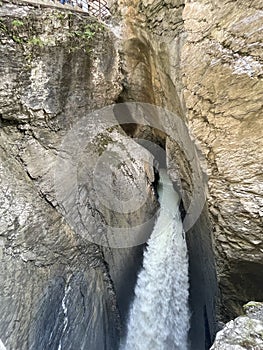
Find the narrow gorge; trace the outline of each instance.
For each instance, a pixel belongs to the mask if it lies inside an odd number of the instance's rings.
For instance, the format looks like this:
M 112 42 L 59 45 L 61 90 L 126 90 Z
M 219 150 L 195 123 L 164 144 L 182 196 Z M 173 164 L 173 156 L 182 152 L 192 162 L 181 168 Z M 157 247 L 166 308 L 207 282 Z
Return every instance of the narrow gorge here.
M 111 15 L 101 20 L 79 10 L 47 1 L 2 0 L 0 4 L 0 196 L 0 350 L 150 350 L 215 350 L 248 349 L 259 350 L 263 348 L 262 228 L 263 204 L 262 69 L 262 31 L 263 5 L 261 1 L 227 0 L 110 0 L 108 4 Z
M 143 349 L 141 350 L 151 349 L 155 350 L 176 349 L 186 350 L 188 347 L 188 335 L 190 314 L 188 304 L 188 292 L 189 288 L 188 273 L 188 259 L 187 248 L 179 208 L 179 197 L 173 189 L 173 185 L 168 176 L 165 169 L 160 169 L 160 183 L 158 187 L 158 193 L 160 200 L 160 210 L 150 238 L 147 243 L 147 249 L 145 250 L 142 269 L 138 276 L 138 280 L 135 289 L 135 298 L 131 307 L 128 323 L 128 327 L 126 339 L 123 346 L 123 350 Z

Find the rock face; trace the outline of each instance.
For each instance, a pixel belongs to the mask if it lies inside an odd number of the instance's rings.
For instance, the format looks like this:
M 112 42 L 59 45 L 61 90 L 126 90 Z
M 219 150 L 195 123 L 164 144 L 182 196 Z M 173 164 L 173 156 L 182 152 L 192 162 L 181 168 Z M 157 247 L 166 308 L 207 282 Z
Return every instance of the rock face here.
M 192 315 L 190 338 L 193 350 L 208 349 L 212 344 L 217 327 L 215 309 L 217 288 L 214 263 L 215 252 L 220 291 L 219 314 L 224 321 L 236 317 L 245 301 L 262 299 L 262 167 L 262 59 L 260 50 L 262 13 L 259 2 L 231 1 L 134 0 L 112 1 L 111 8 L 114 16 L 110 31 L 103 25 L 85 15 L 4 0 L 0 9 L 1 59 L 0 72 L 0 148 L 1 210 L 0 255 L 1 259 L 0 292 L 0 338 L 8 349 L 117 349 L 120 335 L 125 333 L 125 321 L 142 255 L 142 247 L 120 249 L 109 247 L 104 242 L 110 237 L 108 227 L 124 229 L 131 223 L 136 225 L 153 216 L 157 205 L 153 189 L 154 176 L 151 156 L 131 138 L 138 138 L 153 142 L 166 150 L 166 161 L 171 177 L 182 193 L 182 213 L 187 210 L 196 186 L 202 203 L 202 187 L 197 180 L 205 171 L 208 176 L 208 201 L 195 224 L 187 233 L 190 262 L 190 300 Z M 129 124 L 119 127 L 119 111 L 110 110 L 111 121 L 104 127 L 102 114 L 90 113 L 114 102 L 138 101 L 164 107 L 175 116 L 156 114 L 149 123 L 154 129 L 133 121 L 127 110 L 120 112 L 128 115 Z M 185 123 L 197 145 L 195 156 L 187 157 L 187 150 L 170 135 L 170 130 L 178 127 L 177 118 Z M 145 205 L 133 214 L 125 213 L 124 205 L 112 212 L 110 199 L 112 194 L 126 202 L 136 190 L 146 196 Z M 103 192 L 95 192 L 93 179 L 99 179 Z M 133 156 L 133 152 L 146 155 L 147 163 Z M 115 164 L 115 154 L 121 157 Z M 112 177 L 105 176 L 110 169 Z M 149 226 L 144 235 L 152 231 Z
M 250 300 L 261 300 L 263 291 L 261 281 L 263 242 L 262 244 L 262 210 L 263 206 L 262 169 L 263 160 L 261 151 L 263 144 L 262 94 L 263 90 L 262 77 L 262 51 L 260 47 L 262 40 L 261 26 L 263 13 L 262 8 L 258 2 L 247 3 L 243 1 L 219 2 L 188 1 L 185 6 L 183 16 L 187 37 L 182 50 L 182 67 L 184 94 L 187 110 L 187 118 L 194 135 L 199 141 L 207 159 L 209 179 L 209 193 L 208 198 L 210 214 L 214 227 L 214 244 L 216 252 L 223 319 L 236 317 L 240 312 L 241 305 Z
M 211 348 L 211 350 L 217 350 L 239 349 L 237 350 L 247 349 L 260 350 L 263 346 L 263 304 L 259 302 L 250 302 L 244 306 L 246 316 L 240 316 L 235 319 L 228 322 L 222 330 L 218 332 L 216 337 L 215 342 Z
M 261 26 L 263 13 L 261 4 L 256 1 L 248 3 L 244 1 L 157 1 L 128 1 L 114 1 L 113 7 L 124 20 L 125 25 L 123 51 L 126 58 L 126 72 L 127 80 L 122 98 L 143 100 L 163 106 L 179 115 L 186 122 L 206 161 L 206 171 L 208 175 L 208 206 L 210 221 L 213 227 L 213 238 L 220 292 L 220 317 L 225 321 L 238 315 L 244 302 L 252 299 L 261 300 L 263 295 L 261 279 L 263 246 L 262 241 L 262 129 L 262 52 L 261 48 L 262 36 Z M 177 155 L 177 160 L 180 164 L 181 180 L 184 188 L 189 194 L 189 174 L 176 150 L 177 146 L 170 141 L 165 143 L 169 154 Z M 172 171 L 175 156 L 167 160 Z
M 100 157 L 113 157 L 118 147 L 118 155 L 125 157 L 126 163 L 105 163 L 116 176 L 110 184 L 101 171 L 106 168 L 97 166 L 96 178 L 105 190 L 108 186 L 120 199 L 136 189 L 148 196 L 143 209 L 132 217 L 136 224 L 156 208 L 156 200 L 151 187 L 154 177 L 152 170 L 139 160 L 130 159 L 132 152 L 140 153 L 141 147 L 132 141 L 129 145 L 123 131 L 118 126 L 113 114 L 114 128 L 100 130 L 99 115 L 93 116 L 92 124 L 87 124 L 89 112 L 114 103 L 122 89 L 119 56 L 116 50 L 116 40 L 105 26 L 86 16 L 30 5 L 3 2 L 0 8 L 1 62 L 0 75 L 0 135 L 0 177 L 1 185 L 0 244 L 1 271 L 0 276 L 0 338 L 7 349 L 117 349 L 123 322 L 136 278 L 136 272 L 140 265 L 141 247 L 119 249 L 101 245 L 103 234 L 108 225 L 124 227 L 129 215 L 112 214 L 107 208 L 101 213 L 102 206 L 92 191 L 91 184 L 94 166 Z M 72 155 L 64 144 L 66 139 L 78 153 Z M 94 140 L 88 140 L 83 135 L 91 127 Z M 73 165 L 71 174 L 60 168 L 61 164 L 66 166 Z M 73 179 L 77 182 L 77 192 L 70 193 Z M 88 160 L 83 156 L 85 149 L 89 155 Z M 59 176 L 64 173 L 69 175 L 67 179 Z M 85 210 L 78 214 L 79 207 Z M 77 171 L 77 180 L 73 171 Z M 102 194 L 107 197 L 108 191 Z

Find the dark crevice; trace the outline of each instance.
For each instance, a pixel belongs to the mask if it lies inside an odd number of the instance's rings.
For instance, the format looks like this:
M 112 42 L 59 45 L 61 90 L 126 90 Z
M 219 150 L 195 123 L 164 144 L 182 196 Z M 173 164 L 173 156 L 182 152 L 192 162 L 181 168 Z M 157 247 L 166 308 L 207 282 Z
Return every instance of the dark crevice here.
M 200 217 L 192 229 L 186 233 L 186 237 L 189 254 L 189 266 L 190 296 L 189 301 L 191 316 L 189 338 L 191 350 L 200 350 L 209 349 L 212 344 L 217 329 L 215 309 L 217 293 L 217 286 L 214 259 L 214 255 L 211 242 L 211 228 L 209 223 L 207 210 L 205 208 Z M 125 98 L 123 96 L 118 99 L 118 103 L 114 110 L 115 116 L 119 124 L 127 135 L 135 140 L 139 144 L 153 154 L 154 158 L 154 173 L 155 177 L 152 184 L 154 189 L 157 198 L 157 186 L 159 179 L 158 168 L 167 168 L 166 159 L 166 136 L 164 132 L 150 126 L 138 124 L 133 119 L 128 107 L 124 102 Z M 181 198 L 180 203 L 180 212 L 183 221 L 186 215 L 186 208 Z M 180 190 L 174 182 L 174 189 L 180 194 Z M 125 114 L 125 123 L 123 123 L 123 117 Z M 131 303 L 130 299 L 127 304 Z
M 256 301 L 261 301 L 263 296 L 262 277 L 262 268 L 263 266 L 261 262 L 241 261 L 243 262 L 232 262 L 228 268 L 228 272 L 221 278 L 220 283 L 220 288 L 222 292 L 221 301 L 221 316 L 223 322 L 227 322 L 243 313 L 242 306 L 251 300 Z
M 22 122 L 15 119 L 5 119 L 3 115 L 4 114 L 0 114 L 0 128 L 2 128 L 12 126 L 18 126 Z

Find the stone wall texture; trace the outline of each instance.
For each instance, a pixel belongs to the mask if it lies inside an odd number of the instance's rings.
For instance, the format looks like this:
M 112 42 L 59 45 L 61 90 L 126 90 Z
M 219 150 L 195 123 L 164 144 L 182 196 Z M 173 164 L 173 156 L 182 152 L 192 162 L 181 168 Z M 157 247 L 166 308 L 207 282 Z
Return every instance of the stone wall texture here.
M 98 234 L 103 240 L 106 224 L 125 226 L 132 221 L 136 224 L 156 210 L 157 204 L 153 188 L 154 176 L 152 167 L 132 158 L 132 148 L 139 154 L 145 150 L 133 142 L 132 137 L 146 138 L 166 149 L 168 168 L 173 179 L 183 191 L 182 204 L 187 210 L 194 185 L 193 166 L 177 143 L 169 138 L 169 122 L 162 131 L 135 126 L 119 127 L 117 112 L 115 127 L 103 133 L 93 125 L 90 132 L 99 135 L 95 143 L 84 146 L 89 158 L 83 158 L 77 197 L 68 192 L 71 182 L 63 183 L 65 195 L 59 204 L 55 195 L 54 174 L 58 157 L 62 160 L 68 156 L 61 144 L 70 129 L 80 124 L 84 115 L 117 102 L 142 102 L 164 107 L 185 122 L 200 153 L 200 167 L 208 177 L 207 202 L 196 224 L 187 234 L 190 262 L 192 324 L 190 334 L 193 350 L 210 348 L 217 328 L 215 310 L 217 297 L 217 317 L 226 322 L 240 314 L 244 302 L 262 299 L 262 219 L 263 213 L 262 162 L 262 93 L 262 5 L 259 1 L 189 0 L 111 0 L 110 5 L 113 17 L 106 26 L 83 14 L 4 0 L 0 8 L 0 179 L 1 183 L 0 246 L 1 269 L 0 276 L 0 338 L 8 349 L 82 349 L 118 349 L 120 335 L 125 334 L 125 322 L 142 256 L 142 247 L 119 249 L 97 245 Z M 123 198 L 136 188 L 138 177 L 141 184 L 140 191 L 149 195 L 146 204 L 136 215 L 122 217 L 101 211 L 94 193 L 91 180 L 96 160 L 106 149 L 112 156 L 117 141 L 121 146 L 118 151 L 128 159 L 123 167 L 113 166 L 113 173 L 118 174 L 119 183 L 112 181 L 114 193 Z M 77 201 L 85 203 L 85 222 L 79 220 Z M 107 194 L 107 184 L 103 176 L 100 180 Z M 219 293 L 218 295 L 214 263 L 215 256 Z M 162 125 L 164 120 L 156 118 L 155 125 Z M 68 221 L 68 212 L 76 225 Z M 127 134 L 131 137 L 127 147 Z M 78 136 L 86 135 L 80 130 Z
M 109 147 L 107 156 L 114 155 L 114 145 L 119 144 L 119 152 L 128 161 L 120 168 L 117 164 L 112 171 L 117 174 L 118 183 L 113 179 L 112 188 L 120 198 L 136 188 L 149 194 L 149 205 L 132 217 L 138 223 L 148 211 L 156 209 L 157 202 L 151 187 L 154 177 L 151 169 L 146 170 L 143 162 L 130 160 L 132 150 L 140 153 L 140 146 L 132 142 L 128 150 L 123 130 L 117 127 L 107 132 L 99 129 L 99 117 L 93 116 L 93 131 L 95 140 L 88 142 L 83 135 L 91 126 L 84 121 L 90 112 L 114 103 L 122 90 L 119 56 L 115 36 L 102 24 L 86 15 L 74 14 L 70 12 L 22 3 L 2 2 L 0 9 L 0 151 L 1 212 L 0 217 L 0 255 L 1 261 L 0 284 L 0 338 L 7 349 L 117 349 L 141 259 L 142 248 L 113 249 L 102 244 L 107 223 L 123 227 L 132 218 L 110 215 L 107 209 L 103 214 L 92 189 L 92 176 L 97 159 Z M 70 156 L 71 146 L 73 150 L 77 149 L 73 164 L 78 171 L 78 191 L 73 195 L 70 191 L 75 176 L 56 164 Z M 71 135 L 68 145 L 62 142 L 73 127 L 77 125 L 76 134 Z M 100 182 L 106 196 L 109 185 L 101 174 Z M 139 187 L 136 176 L 141 178 L 142 187 Z M 65 172 L 68 179 L 59 176 Z M 60 197 L 55 194 L 59 187 Z M 78 213 L 80 206 L 85 212 Z M 84 150 L 88 155 L 82 159 Z
M 208 198 L 209 215 L 213 228 L 213 244 L 216 256 L 217 273 L 220 290 L 220 318 L 227 320 L 239 314 L 244 303 L 250 300 L 261 300 L 263 294 L 260 277 L 263 263 L 262 222 L 263 193 L 262 180 L 262 129 L 263 120 L 262 109 L 263 94 L 262 75 L 262 25 L 263 7 L 261 2 L 255 1 L 171 1 L 145 0 L 141 2 L 127 0 L 113 2 L 112 7 L 116 12 L 117 18 L 124 18 L 124 50 L 127 63 L 126 67 L 129 90 L 133 99 L 146 100 L 169 109 L 185 120 L 197 144 L 206 160 L 205 170 L 208 175 Z M 176 146 L 167 144 L 168 152 L 173 153 Z M 181 179 L 185 178 L 185 172 L 181 172 Z M 169 160 L 171 169 L 173 161 Z
M 240 316 L 235 319 L 228 322 L 222 330 L 218 332 L 214 343 L 210 350 L 232 350 L 236 349 L 243 350 L 247 349 L 260 350 L 263 346 L 263 340 L 262 336 L 263 332 L 263 306 L 261 302 L 253 302 L 251 301 L 244 306 L 245 315 Z

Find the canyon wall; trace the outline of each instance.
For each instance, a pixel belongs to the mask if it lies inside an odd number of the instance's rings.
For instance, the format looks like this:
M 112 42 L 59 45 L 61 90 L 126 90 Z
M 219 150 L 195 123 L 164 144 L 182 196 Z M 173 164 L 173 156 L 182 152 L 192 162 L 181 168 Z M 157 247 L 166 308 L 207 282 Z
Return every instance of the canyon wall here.
M 205 153 L 208 165 L 209 187 L 208 199 L 210 216 L 214 229 L 214 245 L 217 256 L 217 265 L 221 298 L 221 312 L 224 320 L 228 320 L 240 313 L 242 304 L 250 300 L 262 300 L 261 274 L 262 268 L 262 210 L 263 206 L 262 169 L 263 160 L 261 151 L 263 144 L 262 94 L 263 90 L 262 77 L 262 3 L 254 1 L 248 3 L 244 1 L 195 1 L 186 3 L 183 16 L 187 37 L 182 51 L 181 64 L 188 122 L 195 138 L 200 142 L 201 149 Z
M 122 89 L 121 83 L 120 60 L 116 47 L 116 38 L 107 28 L 96 20 L 83 15 L 21 3 L 3 2 L 0 8 L 1 61 L 0 118 L 0 146 L 1 210 L 0 255 L 1 259 L 0 292 L 0 337 L 7 349 L 81 349 L 117 349 L 123 324 L 140 264 L 142 247 L 115 249 L 105 243 L 105 232 L 110 224 L 124 228 L 128 221 L 137 224 L 150 212 L 155 211 L 157 204 L 151 184 L 154 180 L 153 171 L 140 160 L 132 158 L 132 152 L 138 153 L 139 146 L 133 142 L 128 146 L 125 135 L 112 115 L 115 127 L 100 130 L 100 115 L 92 117 L 92 126 L 88 117 L 90 112 L 114 103 Z M 132 191 L 144 192 L 148 198 L 144 207 L 131 218 L 128 214 L 122 217 L 105 207 L 103 212 L 99 200 L 94 193 L 93 184 L 94 176 L 103 190 L 103 196 L 107 197 L 107 188 L 112 189 L 116 196 L 124 197 Z M 108 160 L 116 154 L 117 144 L 119 157 L 126 160 L 125 164 L 105 163 L 93 176 L 96 160 L 105 153 Z M 111 171 L 118 176 L 109 183 L 102 172 L 109 173 L 107 166 L 112 166 Z M 90 128 L 95 133 L 90 140 L 85 138 Z
M 128 224 L 136 225 L 153 216 L 158 205 L 154 191 L 153 158 L 146 152 L 147 164 L 139 158 L 134 161 L 133 153 L 142 154 L 146 151 L 131 139 L 138 138 L 151 141 L 166 150 L 167 164 L 171 177 L 182 194 L 182 215 L 189 205 L 195 187 L 202 192 L 194 176 L 195 165 L 186 156 L 185 150 L 169 135 L 174 122 L 172 114 L 187 125 L 199 155 L 196 166 L 208 181 L 207 201 L 196 223 L 187 233 L 190 262 L 190 300 L 192 315 L 190 337 L 194 350 L 208 348 L 213 340 L 217 327 L 215 323 L 215 308 L 217 292 L 214 262 L 215 253 L 219 286 L 218 315 L 223 322 L 238 315 L 244 302 L 254 299 L 262 299 L 261 275 L 262 263 L 262 128 L 262 73 L 260 43 L 262 12 L 259 2 L 229 1 L 189 1 L 128 0 L 111 2 L 112 19 L 106 26 L 85 15 L 4 0 L 0 8 L 1 60 L 0 103 L 1 211 L 0 254 L 1 260 L 0 321 L 1 339 L 7 348 L 36 349 L 64 347 L 68 348 L 117 349 L 120 336 L 125 333 L 125 322 L 142 256 L 143 246 L 118 249 L 118 243 L 109 248 L 106 243 L 108 226 L 126 228 Z M 108 105 L 134 101 L 147 103 L 162 107 L 171 112 L 163 119 L 157 114 L 151 129 L 135 123 L 132 117 L 122 128 L 117 125 L 126 111 L 109 109 L 115 127 L 101 128 L 104 114 L 88 114 Z M 106 164 L 96 176 L 107 199 L 111 196 L 110 188 L 117 197 L 125 199 L 139 187 L 139 192 L 147 194 L 145 205 L 135 213 L 122 215 L 99 203 L 93 187 L 95 161 L 105 154 Z M 116 143 L 123 164 L 110 162 L 116 151 Z M 102 173 L 111 172 L 117 176 L 109 180 Z M 78 172 L 71 175 L 71 159 Z M 94 136 L 91 141 L 85 137 L 89 132 Z M 144 233 L 145 239 L 151 230 L 150 225 Z M 64 179 L 59 169 L 70 175 Z
M 222 320 L 228 320 L 242 312 L 242 304 L 250 300 L 261 300 L 263 292 L 261 287 L 262 253 L 262 146 L 262 27 L 262 4 L 256 1 L 249 2 L 243 1 L 169 1 L 147 0 L 141 1 L 114 1 L 112 5 L 118 19 L 124 18 L 124 49 L 126 60 L 125 72 L 127 77 L 127 86 L 132 99 L 146 100 L 169 109 L 181 117 L 187 124 L 199 149 L 206 159 L 204 169 L 208 176 L 208 204 L 210 221 L 213 227 L 213 244 L 216 255 L 217 271 L 220 290 L 219 312 Z M 181 179 L 185 190 L 190 191 L 186 178 L 189 180 L 189 171 L 181 165 Z M 179 155 L 175 144 L 169 140 L 166 146 L 169 154 Z M 174 156 L 167 158 L 172 172 Z

